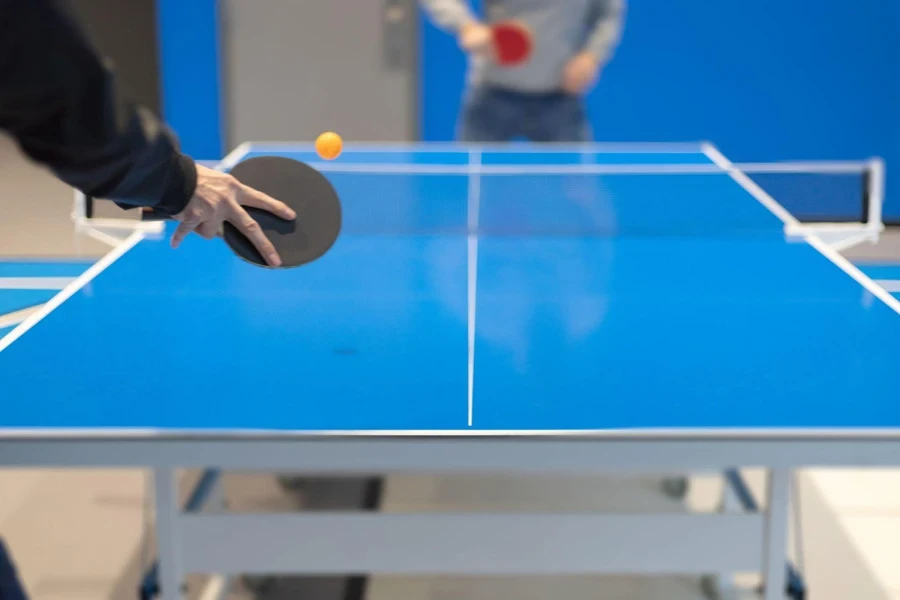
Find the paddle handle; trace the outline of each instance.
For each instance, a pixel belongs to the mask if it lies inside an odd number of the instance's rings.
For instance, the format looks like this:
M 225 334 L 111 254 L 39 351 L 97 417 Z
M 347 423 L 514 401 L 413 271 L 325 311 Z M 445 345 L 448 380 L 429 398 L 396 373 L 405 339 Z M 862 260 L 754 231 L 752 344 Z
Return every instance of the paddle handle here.
M 155 211 L 151 208 L 141 208 L 141 221 L 164 221 L 173 220 L 173 217 L 169 216 L 163 215 Z

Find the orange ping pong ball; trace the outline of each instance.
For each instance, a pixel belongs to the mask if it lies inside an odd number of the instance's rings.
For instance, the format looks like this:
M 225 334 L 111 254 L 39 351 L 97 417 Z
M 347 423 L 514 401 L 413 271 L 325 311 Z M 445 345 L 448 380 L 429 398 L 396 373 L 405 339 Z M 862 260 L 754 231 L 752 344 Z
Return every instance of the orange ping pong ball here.
M 316 150 L 319 156 L 327 160 L 331 160 L 336 158 L 342 153 L 342 140 L 340 136 L 333 132 L 325 132 L 318 136 L 315 143 Z

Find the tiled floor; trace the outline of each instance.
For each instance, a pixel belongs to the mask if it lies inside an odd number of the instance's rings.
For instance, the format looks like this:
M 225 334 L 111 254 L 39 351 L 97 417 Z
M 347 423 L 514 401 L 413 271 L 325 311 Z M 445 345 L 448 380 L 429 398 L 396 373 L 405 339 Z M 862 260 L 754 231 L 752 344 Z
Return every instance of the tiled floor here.
M 9 138 L 0 133 L 0 179 L 2 186 L 3 217 L 0 221 L 0 256 L 23 256 L 47 258 L 72 257 L 76 256 L 95 258 L 106 252 L 108 247 L 101 243 L 75 235 L 70 216 L 73 204 L 73 192 L 70 188 L 49 175 L 42 169 L 23 159 Z
M 900 470 L 871 469 L 823 472 L 817 474 L 818 484 L 850 542 L 861 555 L 886 595 L 892 600 L 900 600 Z M 875 279 L 886 282 L 899 282 L 900 276 L 900 229 L 887 232 L 876 246 L 864 245 L 847 252 L 847 256 L 862 266 L 862 270 Z M 886 289 L 900 297 L 900 288 L 885 284 Z M 898 352 L 898 368 L 900 368 L 900 352 Z
M 143 473 L 134 471 L 42 470 L 38 471 L 7 471 L 0 473 L 0 487 L 4 492 L 0 501 L 0 530 L 17 562 L 24 585 L 34 600 L 68 600 L 133 599 L 137 580 L 133 566 L 143 526 Z
M 900 600 L 900 470 L 871 469 L 867 470 L 846 470 L 816 471 L 813 475 L 822 497 L 832 512 L 848 543 L 860 557 L 885 598 Z M 845 255 L 860 266 L 863 271 L 874 279 L 892 281 L 900 279 L 900 228 L 887 231 L 877 245 L 862 245 L 847 251 Z M 885 288 L 897 295 L 900 290 Z M 900 353 L 898 353 L 898 368 L 900 368 Z
M 24 580 L 35 600 L 131 599 L 149 555 L 143 535 L 145 520 L 145 473 L 129 471 L 9 471 L 0 473 L 0 529 L 18 559 Z M 679 505 L 659 495 L 656 478 L 568 478 L 564 479 L 456 477 L 450 478 L 400 477 L 389 480 L 385 509 L 389 511 L 446 509 L 595 510 L 630 512 L 646 510 L 685 510 Z M 880 571 L 890 569 L 885 539 L 900 540 L 895 531 L 885 530 L 879 539 L 877 527 L 847 527 L 829 506 L 827 485 L 817 489 L 816 473 L 801 477 L 801 500 L 807 574 L 816 600 L 835 600 L 851 597 L 842 594 L 852 590 L 869 600 L 896 600 L 888 594 Z M 698 579 L 685 577 L 474 578 L 414 578 L 378 577 L 369 582 L 369 600 L 427 600 L 497 598 L 594 598 L 630 600 L 699 600 L 703 597 Z M 233 510 L 292 510 L 304 504 L 304 498 L 284 493 L 270 475 L 229 474 L 224 483 Z M 285 579 L 272 589 L 266 600 L 292 600 L 302 590 L 304 600 L 335 599 L 342 589 L 338 581 Z M 697 482 L 688 503 L 692 510 L 710 510 L 718 500 L 719 483 L 709 476 Z M 229 600 L 248 600 L 253 597 L 237 585 Z M 880 564 L 863 555 L 869 552 L 883 552 Z M 750 473 L 756 489 L 762 487 L 760 473 Z M 859 506 L 855 500 L 845 495 L 843 506 Z M 199 598 L 202 587 L 192 586 L 191 598 Z
M 881 263 L 900 262 L 900 228 L 892 228 L 883 234 L 880 238 L 878 244 L 863 244 L 849 250 L 844 253 L 848 258 L 855 262 L 864 263 Z
M 893 598 L 900 597 L 900 537 L 900 514 L 888 515 L 840 515 L 840 520 L 854 541 L 863 551 L 873 572 L 887 593 Z
M 817 473 L 818 483 L 823 495 L 828 501 L 837 521 L 870 569 L 873 576 L 891 600 L 900 600 L 900 471 L 886 469 L 842 470 Z

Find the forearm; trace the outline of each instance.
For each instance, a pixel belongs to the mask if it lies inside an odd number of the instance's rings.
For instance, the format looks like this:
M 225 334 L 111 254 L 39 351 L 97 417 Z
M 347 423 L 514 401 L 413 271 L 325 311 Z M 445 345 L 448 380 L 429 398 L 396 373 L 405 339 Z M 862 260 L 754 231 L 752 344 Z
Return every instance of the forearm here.
M 625 4 L 626 0 L 594 0 L 593 23 L 584 50 L 592 55 L 600 64 L 604 64 L 609 60 L 620 41 L 623 27 L 624 17 L 626 9 Z
M 419 0 L 421 6 L 435 24 L 442 29 L 454 32 L 458 32 L 463 26 L 476 20 L 476 19 L 467 0 Z
M 89 195 L 111 199 L 125 206 L 151 206 L 162 212 L 173 214 L 181 210 L 193 194 L 196 183 L 196 168 L 193 161 L 178 150 L 175 138 L 147 111 L 126 102 L 116 84 L 112 70 L 105 65 L 75 23 L 56 0 L 0 0 L 0 128 L 9 132 L 28 156 L 47 167 L 60 179 Z

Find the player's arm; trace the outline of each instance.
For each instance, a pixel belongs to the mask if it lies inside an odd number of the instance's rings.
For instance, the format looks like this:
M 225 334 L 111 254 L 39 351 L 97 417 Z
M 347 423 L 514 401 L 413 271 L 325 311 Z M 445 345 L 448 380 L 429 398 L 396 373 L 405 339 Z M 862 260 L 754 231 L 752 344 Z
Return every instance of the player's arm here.
M 625 9 L 625 0 L 592 0 L 589 8 L 586 41 L 580 51 L 572 57 L 565 67 L 562 76 L 562 85 L 564 90 L 572 94 L 582 94 L 589 90 L 596 81 L 603 67 L 609 59 L 620 40 Z
M 589 28 L 589 34 L 583 50 L 591 56 L 600 67 L 608 62 L 619 43 L 621 39 L 626 8 L 626 0 L 592 0 Z
M 181 211 L 194 194 L 197 183 L 197 169 L 192 159 L 179 151 L 175 137 L 149 111 L 126 102 L 116 85 L 113 71 L 102 60 L 59 0 L 0 0 L 0 128 L 9 132 L 26 155 L 49 168 L 58 178 L 89 195 L 112 199 L 123 206 L 148 206 L 171 215 Z
M 242 206 L 258 207 L 290 220 L 297 216 L 286 204 L 241 184 L 229 174 L 199 166 L 178 150 L 176 139 L 159 120 L 144 109 L 127 102 L 116 85 L 112 69 L 105 65 L 71 16 L 65 10 L 60 0 L 0 0 L 0 130 L 9 131 L 29 158 L 45 165 L 60 179 L 87 194 L 115 200 L 119 205 L 152 207 L 157 212 L 181 221 L 171 239 L 176 248 L 189 233 L 196 232 L 207 239 L 217 236 L 226 220 L 236 226 L 274 267 L 281 264 L 279 255 L 256 222 Z
M 463 27 L 469 24 L 478 22 L 467 0 L 419 0 L 420 5 L 432 21 L 440 28 L 457 34 L 461 31 Z
M 440 28 L 456 35 L 460 45 L 466 52 L 473 52 L 483 50 L 489 43 L 491 38 L 490 29 L 486 26 L 474 15 L 467 0 L 419 0 L 420 5 L 432 21 Z

